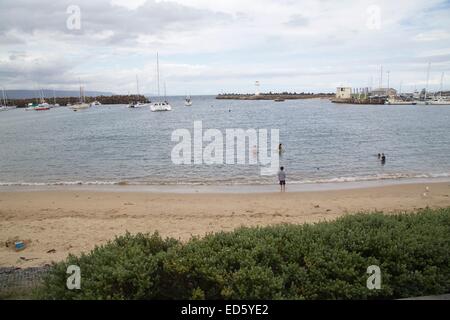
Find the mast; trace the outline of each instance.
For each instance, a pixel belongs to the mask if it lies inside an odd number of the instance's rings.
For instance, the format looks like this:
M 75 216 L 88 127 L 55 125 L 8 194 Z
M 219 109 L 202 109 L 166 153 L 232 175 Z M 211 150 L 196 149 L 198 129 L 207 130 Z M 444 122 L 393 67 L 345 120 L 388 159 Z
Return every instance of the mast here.
M 164 80 L 164 100 L 167 101 L 166 90 L 166 83 Z
M 79 91 L 80 103 L 82 103 L 82 92 L 81 81 L 79 77 Z
M 157 75 L 158 91 L 158 97 L 160 101 L 160 81 L 159 66 L 159 55 L 157 51 Z
M 4 106 L 6 106 L 6 101 L 4 88 L 2 87 L 3 102 Z
M 56 98 L 55 93 L 55 89 L 53 89 L 53 95 L 54 101 L 54 105 L 56 105 Z
M 443 71 L 441 75 L 440 90 L 440 98 L 442 97 L 443 85 L 444 73 Z
M 136 81 L 137 93 L 138 97 L 140 95 L 139 88 L 138 76 L 136 73 Z
M 380 82 L 379 86 L 381 90 L 382 87 L 383 77 L 383 66 L 381 66 L 380 73 Z
M 387 94 L 389 97 L 390 87 L 390 71 L 387 71 Z
M 427 98 L 429 83 L 429 78 L 430 74 L 431 62 L 428 63 L 427 74 L 426 86 L 425 95 L 425 101 Z
M 38 96 L 40 96 L 40 93 L 37 86 L 38 86 L 38 84 L 34 84 L 33 87 L 33 91 L 38 91 Z M 39 97 L 36 97 L 35 99 L 36 103 L 39 103 Z

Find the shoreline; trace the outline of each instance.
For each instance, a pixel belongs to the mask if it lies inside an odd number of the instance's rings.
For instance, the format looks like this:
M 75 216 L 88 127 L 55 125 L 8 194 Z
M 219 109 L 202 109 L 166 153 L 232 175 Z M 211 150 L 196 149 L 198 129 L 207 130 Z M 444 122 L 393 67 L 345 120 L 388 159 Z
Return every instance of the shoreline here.
M 92 250 L 96 245 L 100 245 L 127 231 L 134 233 L 152 233 L 157 231 L 164 237 L 171 237 L 185 241 L 194 236 L 203 236 L 210 232 L 231 231 L 241 226 L 264 226 L 285 223 L 299 224 L 333 220 L 344 215 L 360 212 L 382 211 L 387 214 L 405 212 L 412 212 L 426 207 L 435 208 L 450 207 L 450 182 L 421 183 L 401 184 L 348 189 L 292 192 L 281 193 L 277 192 L 251 193 L 242 192 L 236 193 L 179 193 L 135 191 L 122 187 L 115 191 L 107 190 L 72 189 L 38 190 L 31 192 L 0 190 L 0 267 L 34 267 L 65 259 L 69 253 L 78 254 Z M 31 241 L 24 251 L 17 252 L 5 246 L 6 241 L 15 239 Z
M 140 192 L 163 193 L 178 193 L 182 194 L 187 193 L 204 193 L 208 194 L 227 193 L 271 193 L 279 191 L 279 187 L 277 183 L 267 184 L 166 184 L 160 185 L 156 184 L 110 183 L 75 183 L 67 184 L 51 183 L 47 184 L 43 183 L 31 183 L 23 185 L 18 184 L 6 185 L 0 185 L 0 192 L 28 192 L 51 191 L 82 191 L 105 192 Z M 346 190 L 397 185 L 445 183 L 450 181 L 450 177 L 426 177 L 422 178 L 390 178 L 382 179 L 330 182 L 287 182 L 287 192 L 331 191 L 334 190 Z

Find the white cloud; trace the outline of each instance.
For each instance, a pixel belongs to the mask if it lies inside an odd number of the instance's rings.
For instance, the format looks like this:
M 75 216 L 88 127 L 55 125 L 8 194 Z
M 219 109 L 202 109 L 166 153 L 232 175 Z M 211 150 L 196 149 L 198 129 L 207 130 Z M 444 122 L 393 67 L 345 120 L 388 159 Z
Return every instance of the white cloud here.
M 4 0 L 0 4 L 0 81 L 4 86 L 21 88 L 33 86 L 35 82 L 63 87 L 76 86 L 80 76 L 91 90 L 101 90 L 122 93 L 134 89 L 134 74 L 141 73 L 143 88 L 154 91 L 154 58 L 157 50 L 161 55 L 161 64 L 172 93 L 184 94 L 187 85 L 192 93 L 216 93 L 223 90 L 236 91 L 253 90 L 253 80 L 260 80 L 268 90 L 324 91 L 333 89 L 334 84 L 347 83 L 357 86 L 366 86 L 371 76 L 377 84 L 379 65 L 383 64 L 391 73 L 392 82 L 421 83 L 427 62 L 432 61 L 434 70 L 450 72 L 450 27 L 448 2 L 441 0 L 376 1 L 274 0 L 231 0 L 225 1 L 189 0 L 156 1 L 146 0 L 126 0 L 77 1 L 82 13 L 82 29 L 76 32 L 66 29 L 66 7 L 74 2 L 42 0 L 38 3 L 21 0 Z M 380 8 L 380 29 L 367 29 L 367 8 L 374 5 Z
M 126 8 L 130 10 L 135 10 L 137 9 L 146 3 L 147 0 L 111 0 L 111 3 L 113 6 L 117 6 Z
M 439 30 L 432 30 L 434 31 L 425 32 L 417 34 L 414 39 L 417 41 L 427 42 L 438 41 L 442 41 L 449 40 L 450 38 L 450 33 L 449 31 Z

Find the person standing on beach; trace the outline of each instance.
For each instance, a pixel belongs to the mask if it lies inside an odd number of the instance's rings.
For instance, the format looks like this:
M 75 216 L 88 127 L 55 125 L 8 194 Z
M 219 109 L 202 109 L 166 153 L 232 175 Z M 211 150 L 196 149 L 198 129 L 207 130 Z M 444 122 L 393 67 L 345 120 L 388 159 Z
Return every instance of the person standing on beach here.
M 280 167 L 280 169 L 278 173 L 278 177 L 280 186 L 280 190 L 281 192 L 285 192 L 286 178 L 286 173 L 285 175 L 284 167 Z

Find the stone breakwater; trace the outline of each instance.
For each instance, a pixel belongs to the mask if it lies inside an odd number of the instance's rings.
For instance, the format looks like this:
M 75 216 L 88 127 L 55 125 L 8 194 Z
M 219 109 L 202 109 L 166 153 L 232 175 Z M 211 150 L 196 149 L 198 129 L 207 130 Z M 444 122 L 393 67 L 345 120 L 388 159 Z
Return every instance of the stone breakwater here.
M 216 99 L 231 100 L 274 100 L 281 99 L 285 100 L 308 99 L 312 99 L 323 98 L 328 99 L 334 97 L 334 94 L 263 94 L 259 95 L 247 94 L 221 94 L 217 96 L 216 95 Z

